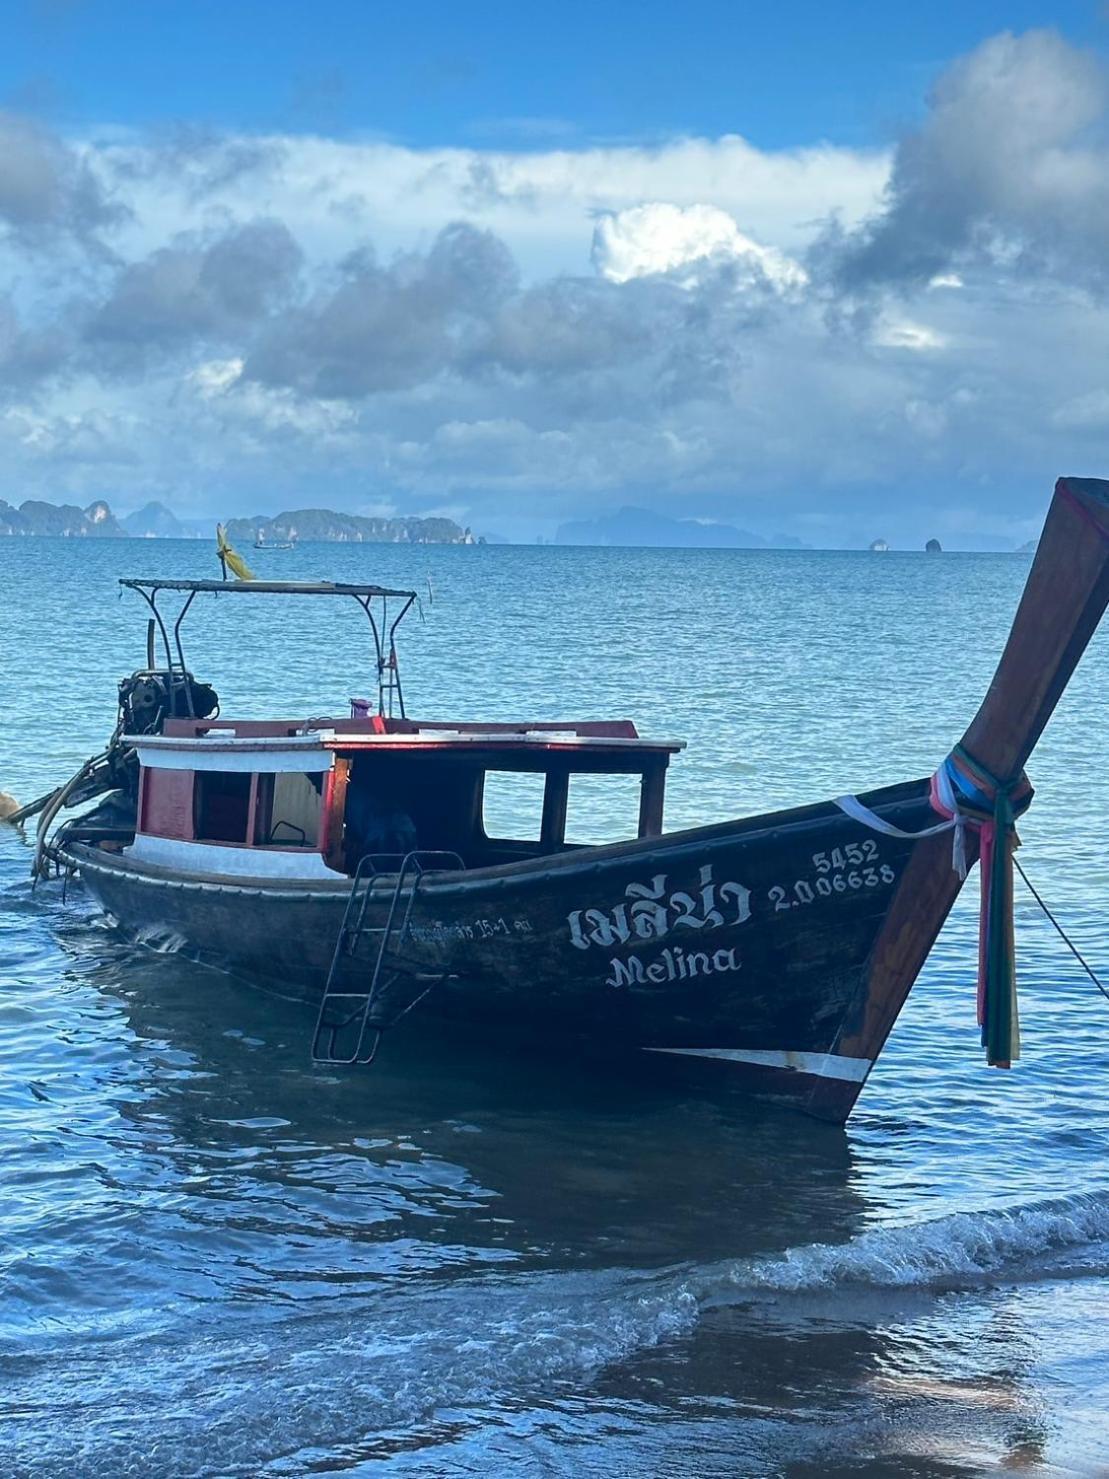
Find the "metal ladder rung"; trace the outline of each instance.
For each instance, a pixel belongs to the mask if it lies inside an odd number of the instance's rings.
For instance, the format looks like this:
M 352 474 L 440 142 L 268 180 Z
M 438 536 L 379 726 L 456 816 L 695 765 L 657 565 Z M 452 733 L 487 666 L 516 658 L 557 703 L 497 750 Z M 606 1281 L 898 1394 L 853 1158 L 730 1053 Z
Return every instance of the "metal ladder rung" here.
M 400 953 L 409 935 L 420 882 L 430 869 L 427 864 L 433 860 L 450 862 L 460 870 L 465 866 L 458 853 L 442 851 L 413 851 L 401 858 L 384 926 L 367 925 L 365 921 L 375 878 L 380 875 L 375 863 L 385 855 L 363 857 L 356 870 L 337 938 L 312 1040 L 312 1061 L 335 1064 L 372 1063 L 387 1024 L 371 1021 L 372 1008 L 381 992 L 405 974 L 416 983 L 429 982 L 423 991 L 396 1014 L 394 1022 L 406 1013 L 447 975 L 421 972 Z M 360 940 L 367 935 L 380 937 L 369 984 L 364 991 L 334 990 L 336 978 L 344 958 L 355 958 Z M 357 1025 L 350 1054 L 338 1053 L 338 1036 Z M 361 1002 L 337 1021 L 330 1018 L 328 1009 L 339 1002 Z M 398 934 L 397 914 L 402 898 L 406 899 Z M 368 1053 L 363 1050 L 369 1030 L 375 1035 Z M 399 948 L 388 949 L 395 935 Z

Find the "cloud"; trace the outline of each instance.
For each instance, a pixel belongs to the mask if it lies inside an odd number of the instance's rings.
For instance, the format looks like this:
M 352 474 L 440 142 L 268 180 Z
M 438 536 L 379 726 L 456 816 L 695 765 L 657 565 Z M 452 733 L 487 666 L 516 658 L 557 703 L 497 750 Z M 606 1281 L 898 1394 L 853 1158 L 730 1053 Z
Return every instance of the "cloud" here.
M 516 286 L 516 269 L 508 252 L 493 235 L 459 223 L 443 230 L 426 255 L 409 253 L 383 267 L 367 249 L 351 255 L 342 265 L 335 284 L 316 293 L 307 303 L 273 321 L 246 361 L 243 376 L 263 383 L 288 387 L 325 398 L 354 398 L 416 385 L 469 356 L 501 303 Z
M 94 167 L 105 188 L 125 195 L 133 216 L 118 238 L 128 255 L 145 254 L 178 232 L 225 228 L 229 221 L 271 215 L 285 222 L 312 262 L 334 261 L 353 249 L 352 234 L 370 232 L 381 259 L 423 247 L 455 219 L 495 233 L 510 251 L 527 281 L 584 270 L 590 234 L 599 216 L 659 201 L 682 209 L 706 203 L 727 213 L 754 239 L 792 253 L 809 243 L 815 223 L 835 213 L 848 229 L 878 209 L 889 170 L 888 150 L 850 150 L 821 144 L 807 149 L 762 151 L 734 134 L 718 139 L 679 138 L 650 148 L 637 145 L 546 149 L 408 148 L 384 142 L 337 140 L 313 134 L 223 138 L 191 132 L 165 140 L 126 136 L 109 139 L 94 150 Z
M 242 379 L 319 398 L 359 401 L 410 391 L 433 396 L 449 416 L 453 397 L 499 404 L 530 402 L 529 416 L 561 415 L 578 421 L 620 413 L 645 415 L 652 407 L 730 395 L 743 348 L 743 331 L 762 321 L 778 296 L 777 286 L 743 254 L 725 253 L 702 259 L 695 279 L 678 269 L 613 283 L 602 276 L 566 275 L 524 286 L 509 252 L 495 236 L 459 222 L 442 230 L 426 253 L 405 253 L 386 265 L 364 250 L 346 259 L 333 282 L 298 308 L 273 317 L 245 360 Z
M 1109 249 L 1109 152 L 1102 143 L 1108 81 L 1102 63 L 1049 30 L 995 36 L 950 66 L 936 82 L 923 124 L 905 135 L 897 149 L 882 209 L 858 228 L 829 232 L 815 253 L 838 287 L 855 290 L 878 286 L 913 288 L 972 269 L 999 269 L 1011 275 L 1040 275 L 1105 287 Z
M 1109 429 L 1109 390 L 1099 389 L 1067 400 L 1051 413 L 1051 421 L 1054 426 L 1067 431 L 1093 431 L 1104 435 Z
M 934 329 L 907 319 L 883 315 L 875 321 L 872 331 L 872 342 L 879 347 L 919 350 L 933 350 L 945 348 L 948 342 L 945 336 Z
M 93 345 L 110 345 L 130 353 L 168 352 L 197 340 L 208 344 L 234 340 L 288 299 L 303 257 L 287 228 L 278 221 L 260 220 L 241 225 L 210 241 L 185 237 L 122 269 L 109 296 L 90 316 L 83 335 Z
M 0 295 L 0 395 L 7 396 L 26 392 L 32 386 L 56 374 L 62 369 L 71 350 L 71 342 L 63 328 L 55 325 L 33 330 L 22 323 L 10 296 Z
M 761 279 L 781 290 L 804 286 L 808 276 L 801 267 L 776 249 L 762 246 L 741 232 L 732 217 L 715 206 L 699 204 L 683 208 L 664 202 L 656 202 L 602 215 L 593 234 L 592 260 L 597 271 L 610 282 L 623 283 L 633 278 L 686 269 L 685 281 L 695 281 L 697 264 L 726 261 L 744 269 L 752 279 Z
M 113 201 L 86 158 L 55 135 L 27 119 L 0 110 L 0 223 L 16 243 L 27 248 L 65 237 L 91 245 L 97 232 L 121 219 L 122 207 Z
M 209 200 L 225 200 L 235 189 L 265 188 L 278 178 L 286 157 L 286 143 L 279 138 L 227 135 L 193 124 L 171 127 L 152 141 L 120 143 L 98 147 L 95 156 L 99 172 L 115 189 L 134 190 L 137 185 L 152 185 L 161 192 L 168 192 L 193 208 Z

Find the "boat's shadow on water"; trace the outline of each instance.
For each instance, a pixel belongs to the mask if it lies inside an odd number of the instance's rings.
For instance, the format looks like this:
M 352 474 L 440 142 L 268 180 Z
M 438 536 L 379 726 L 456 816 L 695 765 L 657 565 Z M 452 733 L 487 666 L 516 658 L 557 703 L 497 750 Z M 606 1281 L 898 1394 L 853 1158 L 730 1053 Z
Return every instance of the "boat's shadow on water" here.
M 186 1143 L 198 1133 L 271 1147 L 276 1139 L 313 1147 L 322 1189 L 329 1155 L 342 1155 L 347 1190 L 353 1157 L 369 1177 L 391 1176 L 404 1159 L 454 1165 L 470 1190 L 454 1187 L 448 1210 L 453 1236 L 472 1236 L 483 1221 L 526 1257 L 533 1248 L 644 1266 L 736 1255 L 788 1246 L 815 1234 L 835 1240 L 850 1237 L 858 1224 L 861 1203 L 851 1186 L 851 1159 L 845 1131 L 754 1100 L 727 1087 L 691 1086 L 681 1064 L 650 1055 L 614 1061 L 564 1052 L 426 1019 L 408 1021 L 387 1035 L 373 1066 L 314 1066 L 309 1055 L 316 1008 L 177 953 L 163 953 L 136 943 L 86 912 L 61 937 L 96 983 L 120 1002 L 156 1098 L 142 1098 L 136 1112 L 176 1118 Z M 171 1077 L 158 1069 L 163 1045 L 186 1057 Z

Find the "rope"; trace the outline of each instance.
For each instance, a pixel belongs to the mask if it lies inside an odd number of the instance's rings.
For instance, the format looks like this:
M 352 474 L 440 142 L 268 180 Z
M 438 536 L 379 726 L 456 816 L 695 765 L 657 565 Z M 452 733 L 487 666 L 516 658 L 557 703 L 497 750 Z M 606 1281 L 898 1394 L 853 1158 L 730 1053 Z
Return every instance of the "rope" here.
M 1033 790 L 1024 772 L 1008 777 L 997 776 L 961 744 L 955 747 L 932 780 L 932 805 L 940 814 L 956 818 L 956 853 L 962 852 L 964 826 L 973 827 L 978 834 L 981 893 L 979 940 L 978 1017 L 988 1065 L 1006 1068 L 1019 1057 L 1020 1045 L 1016 988 L 1013 913 L 1013 867 L 1015 851 L 1019 844 L 1014 822 L 1031 802 Z M 956 871 L 965 878 L 965 856 L 955 858 Z
M 949 819 L 915 832 L 904 830 L 887 821 L 862 803 L 858 798 L 852 795 L 844 795 L 834 799 L 834 804 L 848 816 L 880 834 L 899 839 L 915 840 L 952 830 L 956 825 L 955 819 Z
M 887 836 L 914 841 L 949 830 L 953 831 L 952 866 L 961 881 L 968 873 L 967 828 L 977 833 L 981 886 L 977 996 L 977 1016 L 988 1065 L 1007 1068 L 1019 1055 L 1019 1024 L 1016 991 L 1013 916 L 1013 854 L 1019 843 L 1014 822 L 1032 801 L 1032 786 L 1023 772 L 1007 778 L 996 776 L 961 744 L 956 746 L 931 779 L 929 802 L 942 821 L 913 833 L 895 827 L 852 796 L 836 797 L 835 804 L 852 819 Z
M 1078 961 L 1099 991 L 1109 1002 L 1109 992 L 1062 927 L 1057 919 L 1029 879 L 1018 859 L 1013 858 L 1014 866 L 1037 903 L 1071 952 Z
M 107 761 L 110 752 L 110 748 L 87 760 L 73 777 L 57 789 L 50 797 L 40 813 L 37 825 L 35 850 L 32 866 L 32 878 L 36 881 L 47 876 L 48 859 L 56 861 L 49 837 L 50 830 L 56 817 L 79 784 L 87 778 L 96 767 Z

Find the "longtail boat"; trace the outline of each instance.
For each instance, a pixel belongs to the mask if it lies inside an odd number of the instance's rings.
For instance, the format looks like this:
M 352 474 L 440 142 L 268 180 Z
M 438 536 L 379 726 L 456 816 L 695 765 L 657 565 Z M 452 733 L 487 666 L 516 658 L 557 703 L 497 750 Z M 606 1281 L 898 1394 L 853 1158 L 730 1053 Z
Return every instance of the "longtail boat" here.
M 78 872 L 88 892 L 129 932 L 172 940 L 201 956 L 316 999 L 315 1058 L 326 1063 L 370 1061 L 386 1028 L 434 1015 L 563 1053 L 658 1054 L 838 1123 L 848 1117 L 970 868 L 980 859 L 983 891 L 978 1011 L 988 1062 L 1007 1066 L 1019 1053 L 1012 945 L 1013 822 L 1033 796 L 1023 768 L 1109 601 L 1109 481 L 1061 478 L 997 674 L 972 724 L 933 777 L 817 804 L 672 832 L 663 831 L 664 781 L 678 741 L 641 737 L 632 722 L 482 723 L 412 720 L 406 715 L 394 637 L 416 594 L 376 586 L 237 580 L 123 580 L 149 603 L 147 666 L 120 684 L 118 723 L 110 745 L 49 799 L 40 818 L 36 870 Z M 180 626 L 196 596 L 211 593 L 353 598 L 368 615 L 377 657 L 378 694 L 342 717 L 239 720 L 217 716 L 217 696 L 185 666 Z M 579 847 L 565 840 L 569 785 L 579 775 L 637 777 L 640 797 L 637 835 L 612 845 Z M 487 834 L 483 804 L 487 778 L 499 771 L 541 776 L 542 798 L 530 840 Z M 63 808 L 97 799 L 96 808 L 57 824 Z M 158 601 L 183 599 L 171 629 Z

